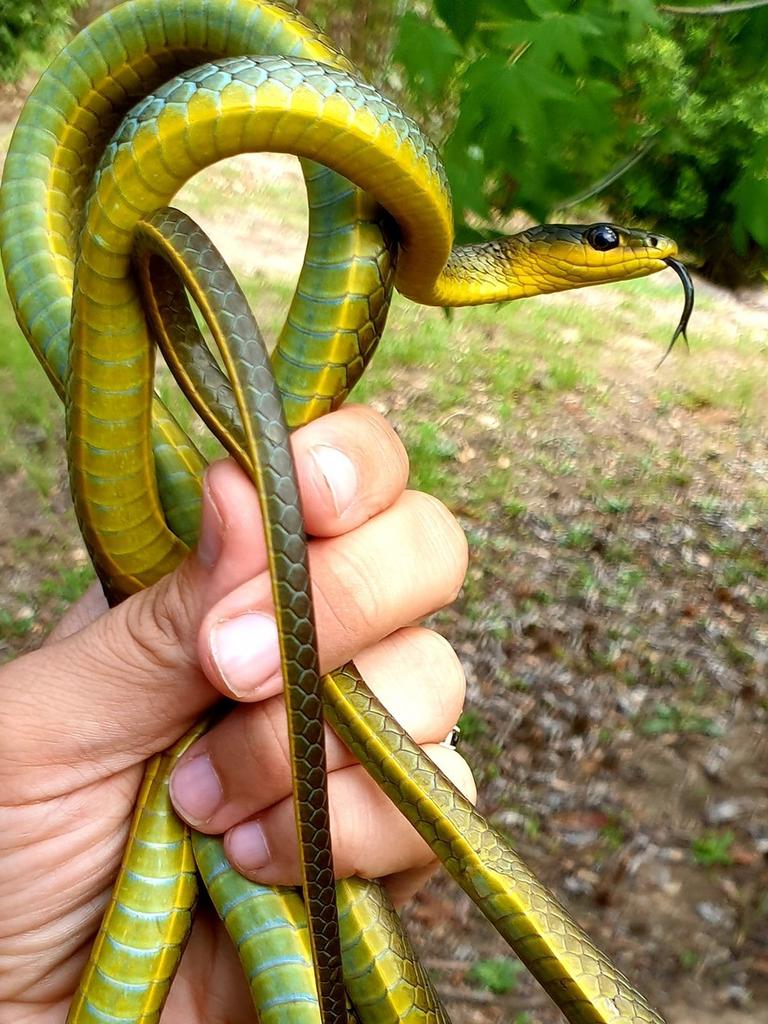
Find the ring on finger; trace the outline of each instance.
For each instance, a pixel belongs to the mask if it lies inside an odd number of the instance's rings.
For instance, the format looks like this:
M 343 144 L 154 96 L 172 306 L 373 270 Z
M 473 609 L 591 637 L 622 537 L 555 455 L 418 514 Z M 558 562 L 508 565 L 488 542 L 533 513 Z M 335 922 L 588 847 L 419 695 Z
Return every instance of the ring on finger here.
M 461 730 L 460 726 L 455 725 L 450 732 L 440 744 L 440 745 L 450 749 L 456 749 L 458 746 Z

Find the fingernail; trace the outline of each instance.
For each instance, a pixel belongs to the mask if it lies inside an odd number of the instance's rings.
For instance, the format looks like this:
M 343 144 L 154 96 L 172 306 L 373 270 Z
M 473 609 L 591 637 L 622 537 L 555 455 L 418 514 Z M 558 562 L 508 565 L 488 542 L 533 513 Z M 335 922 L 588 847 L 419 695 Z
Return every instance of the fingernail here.
M 250 612 L 215 624 L 210 633 L 209 648 L 222 679 L 233 695 L 242 697 L 253 695 L 263 683 L 275 674 L 280 668 L 279 638 L 274 617 L 263 613 Z
M 200 532 L 197 549 L 197 559 L 207 568 L 213 568 L 221 552 L 223 542 L 224 524 L 206 477 L 204 485 L 201 518 Z
M 221 784 L 210 759 L 207 754 L 201 754 L 181 763 L 173 772 L 170 782 L 170 791 L 173 803 L 183 817 L 193 823 L 203 824 L 210 821 L 223 801 L 223 792 Z
M 271 860 L 269 848 L 262 828 L 259 823 L 254 821 L 245 823 L 232 829 L 228 838 L 228 853 L 231 860 L 239 867 L 245 870 L 256 870 L 266 866 Z
M 322 484 L 328 492 L 337 516 L 341 517 L 351 506 L 357 494 L 359 481 L 355 465 L 345 453 L 333 447 L 325 445 L 317 445 L 310 449 L 310 454 L 322 480 Z

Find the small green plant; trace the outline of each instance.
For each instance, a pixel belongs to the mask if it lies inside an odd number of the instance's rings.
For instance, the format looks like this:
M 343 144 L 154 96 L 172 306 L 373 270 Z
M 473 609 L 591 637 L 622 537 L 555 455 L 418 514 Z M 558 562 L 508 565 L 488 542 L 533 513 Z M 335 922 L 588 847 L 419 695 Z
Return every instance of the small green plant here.
M 605 561 L 609 564 L 616 564 L 633 561 L 635 556 L 632 546 L 621 540 L 617 540 L 609 545 L 606 549 L 604 555 Z
M 632 507 L 632 499 L 615 496 L 603 496 L 597 500 L 596 505 L 600 512 L 616 515 L 626 514 Z
M 56 599 L 64 606 L 68 606 L 75 602 L 85 591 L 95 577 L 94 572 L 89 563 L 75 568 L 66 568 L 61 571 L 58 577 L 44 581 L 41 585 L 40 590 L 43 595 Z
M 502 508 L 505 514 L 509 519 L 513 520 L 521 518 L 527 513 L 527 505 L 523 502 L 514 498 L 509 498 L 502 501 Z
M 598 592 L 600 588 L 600 581 L 590 565 L 586 562 L 578 565 L 568 580 L 568 588 L 570 593 L 575 597 L 582 600 L 591 600 Z
M 18 617 L 12 615 L 4 609 L 0 609 L 0 638 L 5 637 L 9 638 L 13 637 L 18 638 L 25 636 L 29 633 L 35 622 L 35 615 Z
M 688 679 L 692 674 L 694 666 L 689 660 L 682 658 L 675 658 L 670 665 L 670 672 L 682 680 Z
M 507 994 L 515 990 L 522 970 L 521 962 L 507 958 L 496 958 L 478 961 L 472 965 L 468 974 L 468 980 L 473 984 L 479 987 L 485 988 L 497 995 Z
M 722 734 L 722 728 L 711 719 L 701 716 L 688 714 L 675 705 L 658 704 L 650 715 L 639 722 L 638 731 L 642 734 L 648 736 L 681 733 L 698 733 L 702 735 L 714 737 Z
M 470 743 L 474 742 L 487 733 L 487 728 L 485 723 L 478 713 L 472 710 L 462 712 L 459 721 L 459 725 L 462 739 Z
M 613 821 L 602 827 L 600 831 L 600 835 L 606 848 L 611 852 L 615 852 L 622 848 L 627 839 L 624 827 L 619 822 Z
M 580 549 L 590 549 L 594 542 L 594 533 L 593 526 L 588 523 L 574 523 L 568 530 L 563 540 L 565 547 Z
M 729 663 L 738 669 L 745 670 L 749 668 L 754 664 L 755 658 L 753 654 L 734 639 L 725 635 L 722 639 L 722 647 Z
M 681 951 L 679 955 L 679 962 L 682 969 L 687 972 L 691 972 L 695 969 L 699 962 L 699 955 L 695 951 L 686 949 Z
M 529 839 L 537 839 L 541 832 L 541 822 L 538 816 L 531 812 L 526 813 L 523 827 L 526 835 Z
M 710 832 L 694 840 L 691 845 L 691 850 L 694 863 L 703 867 L 730 866 L 732 862 L 731 849 L 736 836 L 730 831 L 720 833 Z
M 630 567 L 619 570 L 616 577 L 616 589 L 620 597 L 627 597 L 638 588 L 645 578 L 645 573 L 641 570 L 635 567 Z

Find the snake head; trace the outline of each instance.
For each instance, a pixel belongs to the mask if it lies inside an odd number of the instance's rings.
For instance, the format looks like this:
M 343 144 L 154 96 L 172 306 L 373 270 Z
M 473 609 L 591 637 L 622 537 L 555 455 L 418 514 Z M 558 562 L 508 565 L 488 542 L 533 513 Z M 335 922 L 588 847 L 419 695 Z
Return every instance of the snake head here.
M 670 267 L 677 273 L 683 283 L 685 298 L 683 313 L 663 360 L 681 335 L 687 343 L 686 330 L 693 307 L 694 291 L 690 274 L 677 257 L 678 245 L 670 238 L 643 230 L 626 228 L 609 223 L 596 223 L 589 225 L 544 224 L 497 242 L 497 247 L 515 267 L 516 282 L 529 295 L 560 291 L 602 283 L 614 282 L 647 276 Z
M 509 240 L 519 239 L 521 243 L 516 254 L 518 259 L 528 259 L 536 268 L 539 279 L 537 291 L 557 291 L 642 277 L 663 270 L 668 264 L 664 261 L 675 256 L 678 250 L 675 242 L 667 237 L 643 230 L 625 228 L 611 223 L 597 223 L 589 225 L 544 224 L 527 230 Z

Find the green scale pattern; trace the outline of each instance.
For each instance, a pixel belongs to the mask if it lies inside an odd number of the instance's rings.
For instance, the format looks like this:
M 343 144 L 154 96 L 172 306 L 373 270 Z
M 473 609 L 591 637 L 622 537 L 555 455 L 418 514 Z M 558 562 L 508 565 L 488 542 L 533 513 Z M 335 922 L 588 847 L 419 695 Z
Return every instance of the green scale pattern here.
M 196 333 L 196 348 L 206 348 L 185 295 L 184 285 L 197 298 L 229 374 L 246 441 L 246 469 L 258 492 L 271 575 L 273 601 L 279 633 L 294 777 L 294 801 L 305 876 L 304 892 L 310 926 L 310 939 L 320 995 L 328 1021 L 346 1022 L 327 798 L 323 711 L 315 629 L 312 608 L 307 552 L 299 494 L 280 394 L 271 371 L 268 353 L 246 299 L 230 271 L 203 232 L 185 215 L 175 210 L 160 210 L 140 225 L 134 248 L 156 338 L 166 351 L 174 349 L 177 333 L 187 345 Z M 183 280 L 176 271 L 181 265 L 187 272 Z

